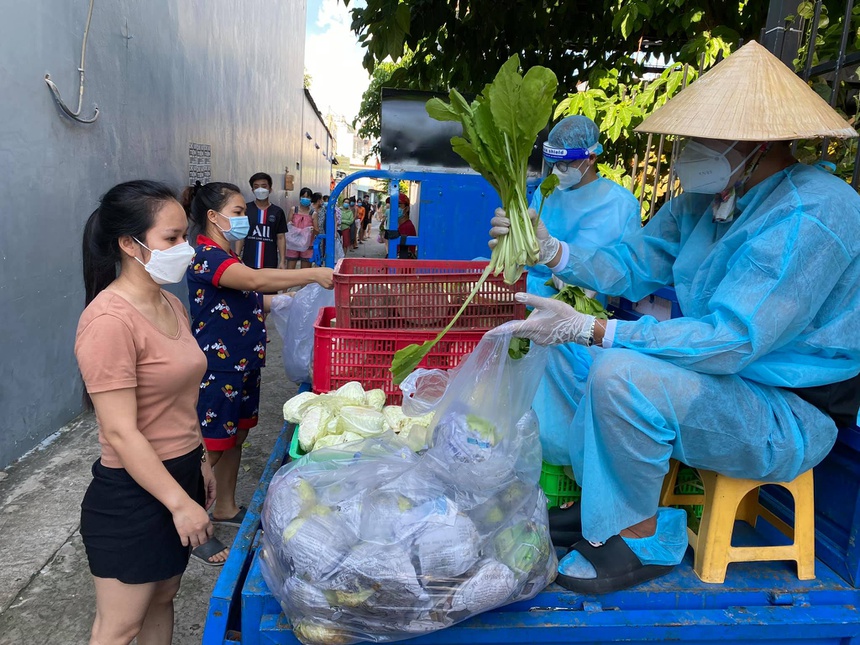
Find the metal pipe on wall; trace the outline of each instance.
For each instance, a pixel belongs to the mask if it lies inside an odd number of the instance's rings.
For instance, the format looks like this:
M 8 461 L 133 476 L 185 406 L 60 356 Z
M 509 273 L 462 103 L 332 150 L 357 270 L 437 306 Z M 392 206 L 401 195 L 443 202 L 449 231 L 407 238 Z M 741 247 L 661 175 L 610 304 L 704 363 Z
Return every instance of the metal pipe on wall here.
M 77 108 L 74 112 L 67 106 L 61 97 L 59 89 L 52 80 L 49 73 L 45 75 L 44 79 L 59 106 L 65 114 L 74 120 L 85 124 L 89 124 L 96 121 L 100 113 L 98 106 L 94 105 L 94 115 L 88 119 L 80 117 L 83 99 L 85 80 L 85 66 L 86 52 L 90 26 L 93 12 L 94 0 L 90 0 L 86 24 L 83 37 L 81 52 L 81 61 L 78 69 L 80 82 L 79 83 L 78 102 Z

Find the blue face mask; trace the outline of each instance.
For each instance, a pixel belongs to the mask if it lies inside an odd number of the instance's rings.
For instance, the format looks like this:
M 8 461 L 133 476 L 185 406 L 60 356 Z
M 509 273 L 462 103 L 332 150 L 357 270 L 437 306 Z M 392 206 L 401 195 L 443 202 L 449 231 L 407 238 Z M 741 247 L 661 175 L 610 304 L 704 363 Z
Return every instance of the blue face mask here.
M 232 242 L 242 240 L 246 238 L 250 229 L 250 222 L 246 216 L 229 217 L 218 212 L 218 215 L 226 218 L 230 223 L 230 227 L 226 230 L 218 226 L 227 240 Z
M 309 198 L 300 198 L 300 205 L 304 207 L 307 207 L 311 205 L 311 199 Z

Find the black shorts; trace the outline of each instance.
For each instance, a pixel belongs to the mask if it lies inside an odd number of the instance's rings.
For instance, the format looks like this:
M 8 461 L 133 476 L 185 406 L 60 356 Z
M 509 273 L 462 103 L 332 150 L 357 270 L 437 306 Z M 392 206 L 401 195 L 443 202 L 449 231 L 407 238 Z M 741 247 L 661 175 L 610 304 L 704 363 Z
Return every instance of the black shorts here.
M 93 480 L 87 490 L 81 505 L 81 533 L 92 576 L 116 579 L 127 584 L 140 584 L 165 580 L 183 573 L 187 567 L 191 548 L 182 545 L 169 510 L 136 482 L 124 468 L 107 468 L 97 459 L 92 466 Z M 201 445 L 185 455 L 162 462 L 168 471 L 192 499 L 203 505 L 205 501 L 205 489 L 201 469 Z

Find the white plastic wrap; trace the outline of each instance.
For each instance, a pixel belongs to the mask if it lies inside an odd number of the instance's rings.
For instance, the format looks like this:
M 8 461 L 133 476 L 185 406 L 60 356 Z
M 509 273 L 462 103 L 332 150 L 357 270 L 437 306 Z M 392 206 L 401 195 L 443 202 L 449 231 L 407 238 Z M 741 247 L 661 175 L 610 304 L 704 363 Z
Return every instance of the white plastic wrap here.
M 321 448 L 282 468 L 271 481 L 263 512 L 262 573 L 293 626 L 295 635 L 306 645 L 394 641 L 434 631 L 505 604 L 534 596 L 555 578 L 557 562 L 549 537 L 545 496 L 537 485 L 541 459 L 536 418 L 528 408 L 544 366 L 544 350 L 536 347 L 520 360 L 508 357 L 509 337 L 489 337 L 467 358 L 435 408 L 436 424 L 430 448 L 418 455 L 391 431 L 346 445 Z

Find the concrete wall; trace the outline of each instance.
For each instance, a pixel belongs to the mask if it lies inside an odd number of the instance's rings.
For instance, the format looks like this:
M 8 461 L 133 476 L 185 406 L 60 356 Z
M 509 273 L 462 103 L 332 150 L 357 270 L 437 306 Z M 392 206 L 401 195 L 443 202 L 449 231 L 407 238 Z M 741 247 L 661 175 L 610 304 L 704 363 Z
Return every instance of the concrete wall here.
M 302 134 L 302 158 L 301 162 L 302 174 L 302 185 L 296 185 L 297 190 L 304 186 L 324 195 L 330 193 L 331 164 L 326 160 L 333 152 L 334 143 L 313 102 L 305 94 L 304 107 L 304 119 Z
M 77 102 L 79 58 L 89 0 L 30 0 L 0 5 L 0 205 L 0 306 L 5 313 L 6 329 L 0 336 L 2 430 L 0 434 L 0 468 L 19 456 L 81 412 L 82 387 L 73 354 L 74 334 L 84 300 L 80 264 L 82 226 L 102 193 L 118 182 L 139 178 L 160 179 L 180 188 L 188 183 L 189 141 L 212 146 L 212 179 L 236 182 L 251 197 L 247 179 L 254 171 L 265 170 L 275 177 L 274 201 L 288 208 L 296 203 L 303 179 L 296 162 L 315 179 L 329 172 L 321 154 L 311 163 L 304 153 L 307 114 L 302 86 L 307 0 L 96 0 L 88 43 L 83 115 L 90 115 L 96 102 L 103 113 L 95 124 L 82 126 L 61 114 L 43 80 L 48 71 L 73 110 Z M 285 195 L 282 182 L 286 166 L 296 175 L 296 191 Z

